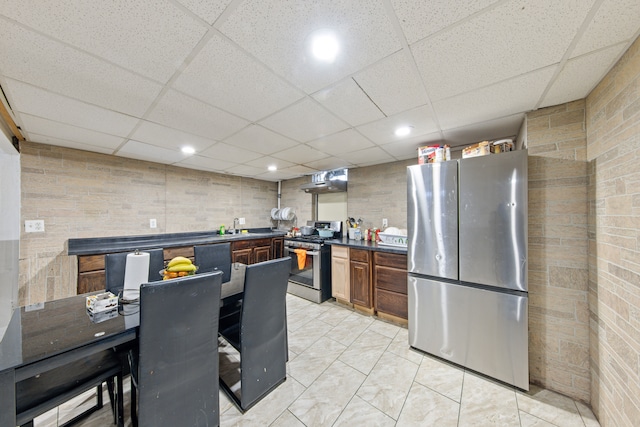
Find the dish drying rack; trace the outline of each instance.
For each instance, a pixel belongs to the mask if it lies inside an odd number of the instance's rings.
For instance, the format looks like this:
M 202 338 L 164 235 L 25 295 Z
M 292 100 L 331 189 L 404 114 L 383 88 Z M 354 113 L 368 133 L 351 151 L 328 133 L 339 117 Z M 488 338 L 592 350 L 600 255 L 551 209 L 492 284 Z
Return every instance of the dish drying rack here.
M 271 220 L 277 223 L 276 229 L 280 229 L 281 223 L 283 222 L 288 223 L 292 223 L 292 227 L 297 225 L 297 217 L 293 208 L 289 207 L 281 208 L 273 208 L 271 211 Z

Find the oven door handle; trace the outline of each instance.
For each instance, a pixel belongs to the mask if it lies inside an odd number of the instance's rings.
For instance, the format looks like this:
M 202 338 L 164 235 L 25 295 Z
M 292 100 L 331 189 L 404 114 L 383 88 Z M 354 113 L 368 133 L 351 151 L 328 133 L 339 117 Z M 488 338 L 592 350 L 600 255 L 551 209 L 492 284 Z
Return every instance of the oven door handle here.
M 307 251 L 307 255 L 316 256 L 320 254 L 320 252 L 314 251 Z M 290 248 L 286 247 L 284 248 L 288 253 L 292 253 L 294 252 L 294 248 Z

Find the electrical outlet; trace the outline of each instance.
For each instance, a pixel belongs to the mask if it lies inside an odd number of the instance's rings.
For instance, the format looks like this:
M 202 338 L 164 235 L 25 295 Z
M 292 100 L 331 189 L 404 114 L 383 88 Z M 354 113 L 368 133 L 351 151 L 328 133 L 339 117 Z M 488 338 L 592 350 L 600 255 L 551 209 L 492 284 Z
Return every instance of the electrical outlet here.
M 26 220 L 25 223 L 25 233 L 39 232 L 43 232 L 45 231 L 45 227 L 44 220 Z
M 239 218 L 239 225 L 244 225 L 245 223 L 245 218 L 243 217 L 241 218 Z
M 388 227 L 388 220 L 387 218 L 383 218 L 382 221 L 382 227 L 384 228 Z
M 157 223 L 156 219 L 150 219 L 150 228 L 157 228 Z

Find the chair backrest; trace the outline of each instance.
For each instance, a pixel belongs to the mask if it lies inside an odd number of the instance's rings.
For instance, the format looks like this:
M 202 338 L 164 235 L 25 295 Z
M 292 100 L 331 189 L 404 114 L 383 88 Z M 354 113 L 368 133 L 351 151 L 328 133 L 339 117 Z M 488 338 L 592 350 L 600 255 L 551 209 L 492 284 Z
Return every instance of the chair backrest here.
M 200 245 L 194 246 L 194 257 L 195 263 L 198 267 L 198 273 L 204 273 L 219 270 L 223 272 L 222 282 L 225 283 L 230 280 L 231 268 L 231 244 L 228 242 L 206 245 Z
M 105 259 L 105 290 L 116 294 L 123 290 L 126 264 L 126 259 L 128 252 L 106 254 Z M 149 272 L 149 282 L 161 281 L 162 277 L 159 272 L 163 269 L 164 265 L 163 248 L 157 249 L 143 250 L 150 254 Z
M 260 397 L 265 390 L 278 383 L 286 376 L 286 293 L 290 269 L 291 257 L 286 257 L 250 265 L 246 267 L 242 309 L 240 316 L 240 336 L 241 370 L 243 374 L 248 370 L 252 372 L 252 379 L 251 384 L 242 383 L 242 396 L 243 406 L 247 406 Z
M 219 425 L 218 345 L 217 336 L 222 272 L 214 272 L 194 275 L 165 281 L 143 284 L 140 289 L 139 357 L 138 364 L 139 419 L 142 426 Z

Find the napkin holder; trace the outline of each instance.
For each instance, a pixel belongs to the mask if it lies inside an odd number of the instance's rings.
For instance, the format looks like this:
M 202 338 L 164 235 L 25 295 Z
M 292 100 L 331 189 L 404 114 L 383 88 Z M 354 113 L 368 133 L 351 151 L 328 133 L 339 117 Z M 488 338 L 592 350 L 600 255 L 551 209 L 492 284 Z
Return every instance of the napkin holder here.
M 110 292 L 106 292 L 98 294 L 89 296 L 86 297 L 86 307 L 88 312 L 92 313 L 107 312 L 105 311 L 117 310 L 118 304 L 118 297 Z

